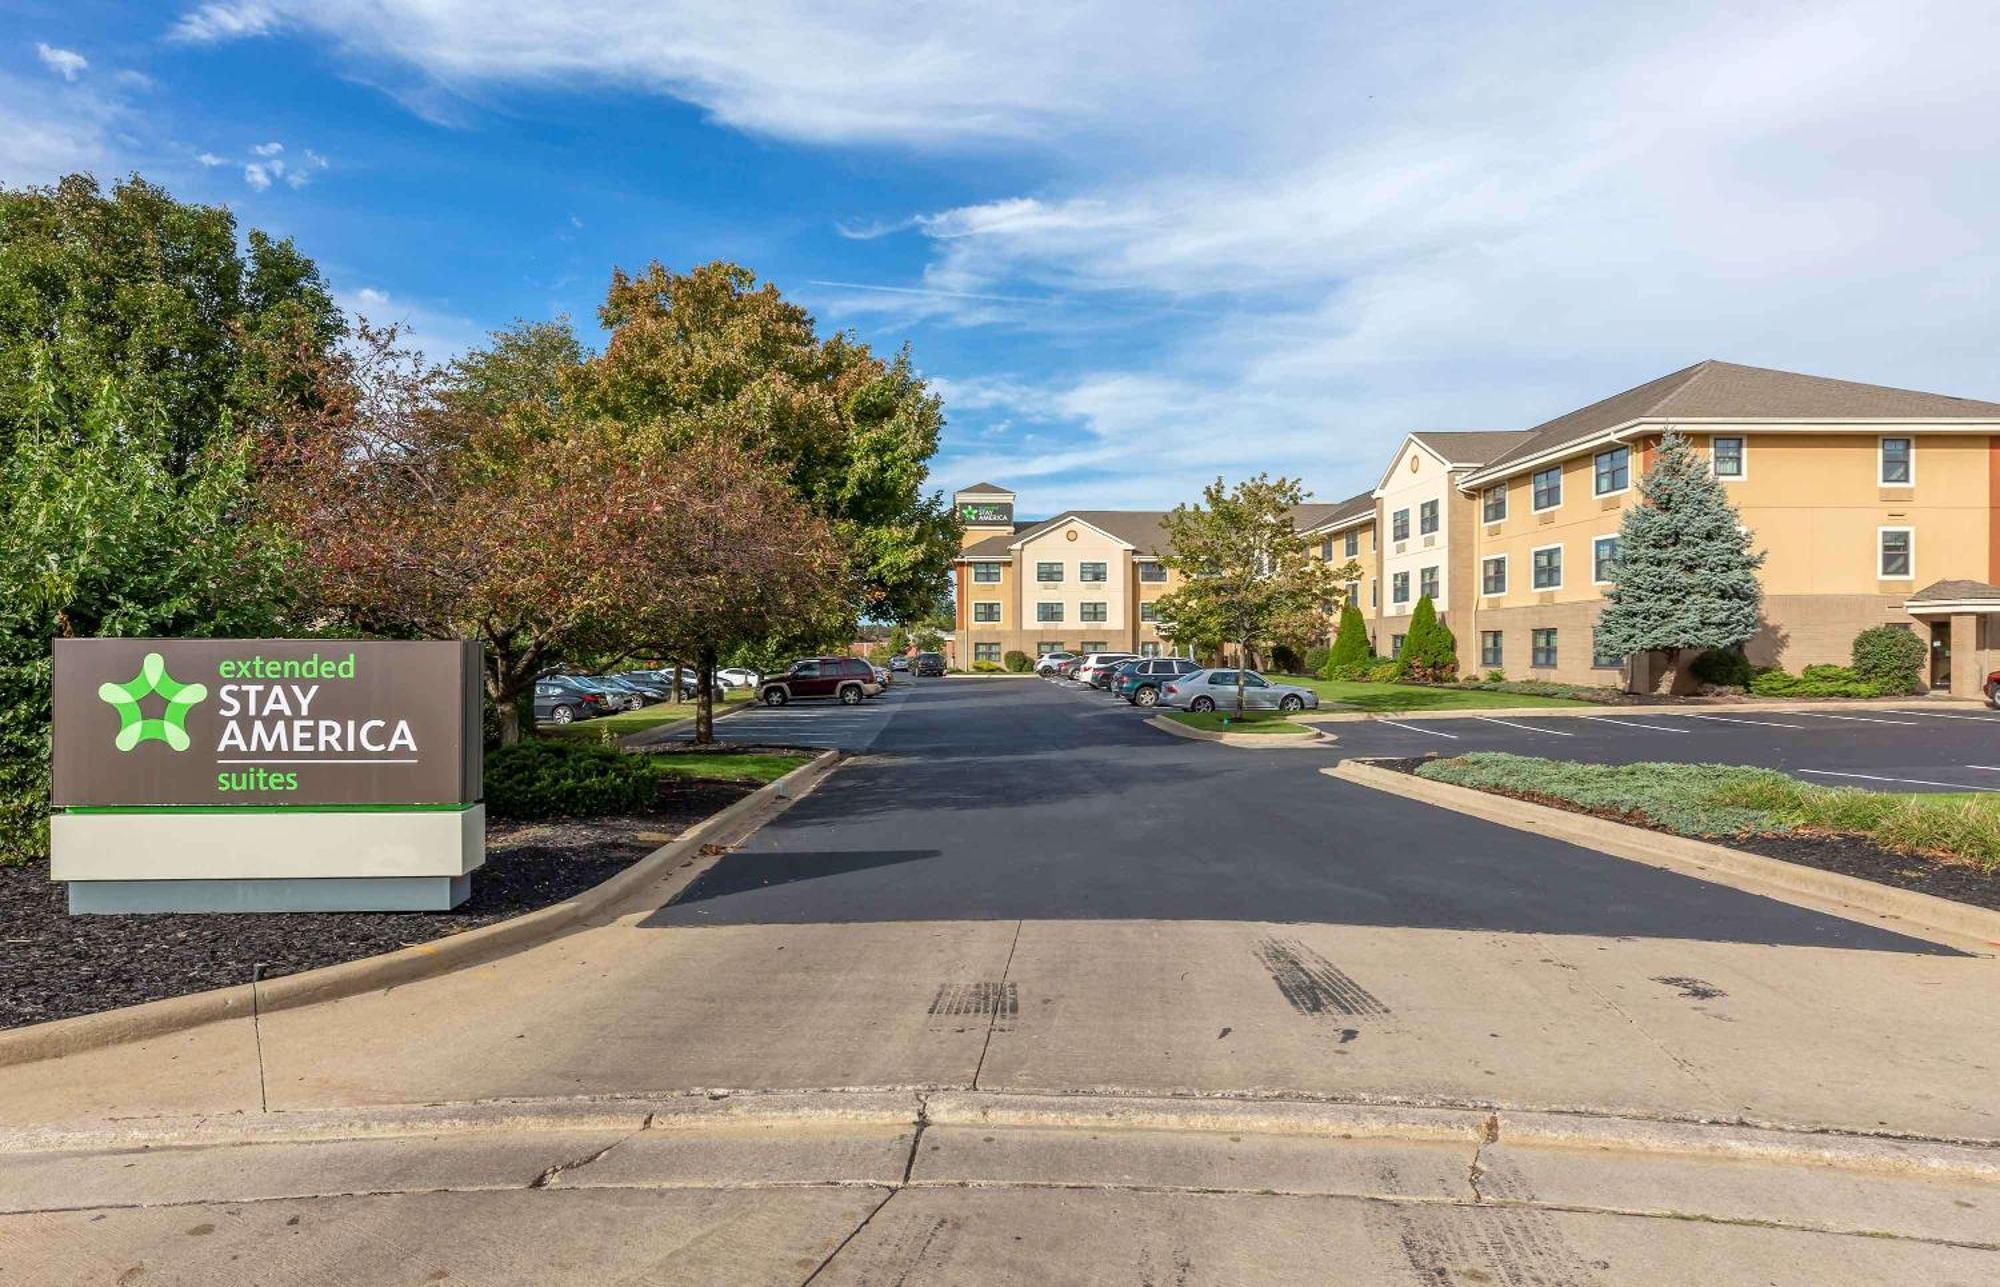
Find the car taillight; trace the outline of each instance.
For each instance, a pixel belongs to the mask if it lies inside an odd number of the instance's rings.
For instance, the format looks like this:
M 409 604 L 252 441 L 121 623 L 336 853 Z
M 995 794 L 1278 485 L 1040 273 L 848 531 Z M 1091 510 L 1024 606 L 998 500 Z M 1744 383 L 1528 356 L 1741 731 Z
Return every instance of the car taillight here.
M 1169 695 L 1177 693 L 1178 689 L 1177 684 L 1169 683 L 1164 686 L 1164 692 Z

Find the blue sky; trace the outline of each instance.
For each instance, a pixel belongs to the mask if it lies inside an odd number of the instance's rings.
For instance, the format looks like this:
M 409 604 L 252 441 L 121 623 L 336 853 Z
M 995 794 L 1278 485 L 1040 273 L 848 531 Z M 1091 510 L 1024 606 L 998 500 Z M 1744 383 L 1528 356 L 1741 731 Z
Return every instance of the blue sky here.
M 466 0 L 267 0 L 150 4 L 0 0 L 0 183 L 45 183 L 70 170 L 145 174 L 186 198 L 230 204 L 243 223 L 298 238 L 352 310 L 408 324 L 441 357 L 516 316 L 573 315 L 590 335 L 611 266 L 734 259 L 884 350 L 908 341 L 951 418 L 935 481 L 1012 485 L 1024 511 L 1172 505 L 1215 476 L 1282 470 L 1330 500 L 1372 487 L 1394 441 L 1409 428 L 1519 428 L 1705 357 L 2000 399 L 2000 79 L 1990 73 L 2000 14 L 1991 3 L 1453 4 L 1274 6 L 1132 3 L 1051 6 Z

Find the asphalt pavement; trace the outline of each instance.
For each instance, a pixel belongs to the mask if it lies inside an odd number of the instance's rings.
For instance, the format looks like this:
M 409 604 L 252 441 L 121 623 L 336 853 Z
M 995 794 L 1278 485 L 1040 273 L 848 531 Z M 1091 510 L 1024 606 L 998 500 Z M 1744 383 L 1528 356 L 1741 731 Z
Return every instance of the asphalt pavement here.
M 941 680 L 910 685 L 866 736 L 868 749 L 648 920 L 659 926 L 969 920 L 1197 920 L 1306 923 L 1623 936 L 1928 951 L 1933 945 L 1368 790 L 1316 772 L 1357 748 L 1345 739 L 1362 725 L 1340 725 L 1341 742 L 1314 749 L 1245 750 L 1175 738 L 1147 725 L 1139 712 L 1098 692 L 1044 682 Z M 1631 733 L 1608 728 L 1547 741 L 1576 752 Z

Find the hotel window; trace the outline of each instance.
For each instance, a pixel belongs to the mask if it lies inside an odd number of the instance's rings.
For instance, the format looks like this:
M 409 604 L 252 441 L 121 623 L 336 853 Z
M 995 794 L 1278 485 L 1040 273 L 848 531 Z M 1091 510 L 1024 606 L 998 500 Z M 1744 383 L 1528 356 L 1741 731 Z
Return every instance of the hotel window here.
M 1507 559 L 1505 555 L 1485 558 L 1482 562 L 1482 593 L 1488 595 L 1501 595 L 1507 592 Z
M 1596 538 L 1593 544 L 1593 582 L 1599 584 L 1610 583 L 1615 578 L 1617 560 L 1619 555 L 1619 538 L 1615 536 Z
M 1745 477 L 1745 439 L 1739 436 L 1712 438 L 1711 456 L 1713 473 L 1717 478 L 1738 479 Z
M 1039 657 L 1064 650 L 1064 645 L 1059 641 L 1041 641 L 1036 643 L 1036 653 Z
M 1059 562 L 1038 562 L 1036 580 L 1041 583 L 1061 583 L 1064 578 L 1063 565 Z
M 1439 526 L 1439 502 L 1435 500 L 1421 502 L 1419 509 L 1419 532 L 1426 535 L 1437 533 Z
M 1349 531 L 1345 537 L 1344 556 L 1350 558 L 1357 557 L 1359 550 L 1359 534 L 1358 529 Z
M 1142 623 L 1152 623 L 1157 621 L 1157 607 L 1155 602 L 1151 601 L 1141 602 L 1139 609 L 1139 618 Z
M 1321 561 L 1331 562 L 1333 558 L 1332 548 L 1333 544 L 1331 536 L 1322 539 L 1320 550 Z
M 1409 602 L 1409 575 L 1407 571 L 1393 573 L 1392 581 L 1392 603 L 1399 605 Z
M 1558 507 L 1562 500 L 1562 472 L 1560 466 L 1553 466 L 1532 475 L 1532 507 L 1536 512 Z
M 1001 658 L 1001 645 L 997 642 L 975 642 L 973 646 L 974 652 L 974 660 L 980 662 L 999 662 Z
M 1878 528 L 1879 556 L 1879 576 L 1883 579 L 1912 579 L 1914 534 L 1912 528 Z
M 1001 604 L 997 602 L 976 602 L 973 606 L 974 610 L 973 621 L 981 623 L 998 623 L 1001 619 Z
M 1407 636 L 1403 634 L 1391 634 L 1391 657 L 1394 658 L 1400 655 Z
M 1600 496 L 1621 492 L 1629 488 L 1630 448 L 1619 446 L 1597 454 L 1595 458 L 1595 493 Z
M 1883 485 L 1910 485 L 1913 480 L 1913 439 L 1906 437 L 1885 437 L 1880 440 L 1879 459 L 1879 482 Z
M 1110 651 L 1105 641 L 1094 641 L 1086 640 L 1080 644 L 1080 652 L 1086 655 Z
M 1107 609 L 1107 603 L 1102 600 L 1092 602 L 1083 602 L 1080 606 L 1080 621 L 1087 623 L 1103 623 L 1108 620 Z
M 998 584 L 1002 578 L 1002 569 L 1000 564 L 983 562 L 972 564 L 972 582 L 983 584 Z
M 1498 669 L 1503 666 L 1503 632 L 1496 630 L 1481 632 L 1481 666 Z
M 1535 590 L 1561 589 L 1563 579 L 1562 558 L 1563 553 L 1561 545 L 1533 550 L 1532 555 L 1532 585 Z
M 1080 562 L 1079 567 L 1079 581 L 1086 583 L 1101 583 L 1107 580 L 1107 564 L 1103 562 Z
M 1504 521 L 1507 515 L 1507 489 L 1505 483 L 1488 486 L 1482 493 L 1482 518 L 1485 523 L 1494 523 Z
M 1370 595 L 1370 607 L 1375 608 L 1379 606 L 1379 583 L 1371 582 L 1369 587 Z
M 1625 659 L 1622 655 L 1609 651 L 1600 638 L 1603 631 L 1593 628 L 1593 667 L 1603 669 L 1615 669 L 1622 668 Z
M 1558 630 L 1551 628 L 1533 630 L 1531 636 L 1531 666 L 1539 668 L 1552 668 L 1558 665 Z
M 1167 570 L 1164 565 L 1156 561 L 1143 561 L 1138 564 L 1139 572 L 1139 580 L 1143 583 L 1161 583 L 1167 581 Z
M 1061 623 L 1064 619 L 1064 605 L 1060 602 L 1037 602 L 1037 621 L 1043 623 Z
M 1429 597 L 1435 601 L 1439 593 L 1439 568 L 1434 565 L 1420 569 L 1419 574 L 1419 597 Z
M 1398 541 L 1408 540 L 1409 534 L 1409 509 L 1401 509 L 1394 512 L 1392 516 L 1392 539 Z

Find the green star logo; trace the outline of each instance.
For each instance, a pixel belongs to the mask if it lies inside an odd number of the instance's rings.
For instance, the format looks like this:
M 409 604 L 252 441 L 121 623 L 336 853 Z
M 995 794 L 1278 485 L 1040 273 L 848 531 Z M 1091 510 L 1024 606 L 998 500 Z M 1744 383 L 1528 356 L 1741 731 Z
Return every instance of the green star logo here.
M 138 676 L 124 684 L 106 682 L 100 686 L 98 696 L 117 711 L 122 722 L 114 744 L 120 752 L 129 752 L 147 740 L 163 741 L 176 752 L 188 750 L 191 742 L 185 729 L 185 720 L 191 708 L 208 697 L 206 687 L 199 683 L 182 685 L 168 674 L 161 654 L 154 652 L 145 655 Z M 139 704 L 142 699 L 155 694 L 165 698 L 167 703 L 164 715 L 157 719 L 144 717 Z

